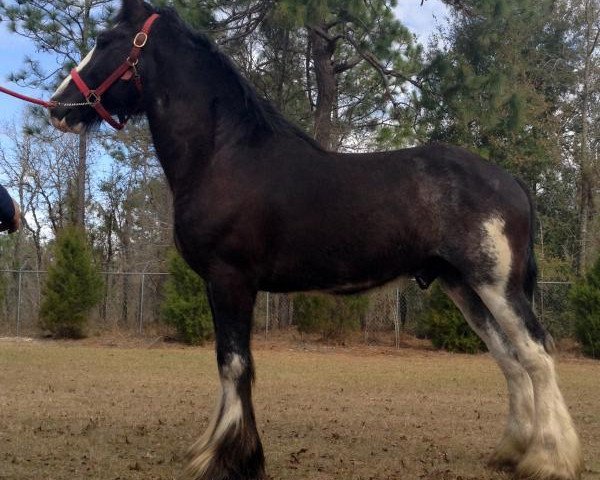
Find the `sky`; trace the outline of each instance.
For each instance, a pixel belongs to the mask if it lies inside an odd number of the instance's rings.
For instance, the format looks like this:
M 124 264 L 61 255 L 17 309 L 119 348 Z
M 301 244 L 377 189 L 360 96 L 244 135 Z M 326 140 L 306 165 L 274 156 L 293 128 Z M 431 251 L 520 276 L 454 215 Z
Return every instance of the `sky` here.
M 4 23 L 0 23 L 0 85 L 13 90 L 30 95 L 38 93 L 32 90 L 26 91 L 7 81 L 11 72 L 19 71 L 22 66 L 25 56 L 28 55 L 35 58 L 36 54 L 31 42 L 24 38 L 8 32 Z M 0 94 L 0 122 L 10 121 L 14 117 L 19 115 L 24 106 L 17 100 L 7 96 Z
M 13 72 L 20 70 L 23 66 L 23 60 L 28 55 L 37 60 L 44 59 L 46 65 L 50 68 L 57 68 L 49 55 L 42 55 L 36 52 L 31 42 L 23 37 L 8 32 L 4 22 L 0 22 L 0 85 L 30 96 L 47 99 L 48 93 L 20 87 L 8 82 L 7 77 Z M 430 36 L 447 15 L 447 7 L 439 0 L 425 0 L 421 7 L 421 0 L 399 0 L 399 4 L 395 9 L 396 16 L 417 36 L 419 42 L 426 45 Z M 25 105 L 22 101 L 0 94 L 0 124 L 20 120 Z
M 419 42 L 426 46 L 431 35 L 436 32 L 438 26 L 447 23 L 447 18 L 449 14 L 449 8 L 440 0 L 424 0 L 422 7 L 421 0 L 398 0 L 398 5 L 394 10 L 396 15 L 406 27 L 416 35 Z

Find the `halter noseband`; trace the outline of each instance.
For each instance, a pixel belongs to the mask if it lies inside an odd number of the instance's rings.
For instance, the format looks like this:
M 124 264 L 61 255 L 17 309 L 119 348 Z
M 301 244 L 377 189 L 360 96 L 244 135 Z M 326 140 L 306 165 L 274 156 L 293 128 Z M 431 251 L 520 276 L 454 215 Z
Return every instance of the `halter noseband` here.
M 117 80 L 121 79 L 125 81 L 133 80 L 138 92 L 142 93 L 142 85 L 140 76 L 137 67 L 141 50 L 146 45 L 151 27 L 154 22 L 160 15 L 155 13 L 146 20 L 141 29 L 135 36 L 133 40 L 133 47 L 125 61 L 98 87 L 95 89 L 90 89 L 81 77 L 75 67 L 71 72 L 71 76 L 75 84 L 84 97 L 87 105 L 93 107 L 101 118 L 114 128 L 118 130 L 123 128 L 128 119 L 127 117 L 122 123 L 115 120 L 101 103 L 101 97 Z

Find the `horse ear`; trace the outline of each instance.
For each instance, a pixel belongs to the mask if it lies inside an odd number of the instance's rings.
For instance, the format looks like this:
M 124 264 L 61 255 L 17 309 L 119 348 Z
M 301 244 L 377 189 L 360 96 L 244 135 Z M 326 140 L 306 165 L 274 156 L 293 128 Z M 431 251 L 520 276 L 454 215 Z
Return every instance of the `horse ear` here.
M 123 0 L 122 3 L 121 18 L 132 23 L 136 23 L 140 20 L 145 16 L 145 12 L 143 0 Z

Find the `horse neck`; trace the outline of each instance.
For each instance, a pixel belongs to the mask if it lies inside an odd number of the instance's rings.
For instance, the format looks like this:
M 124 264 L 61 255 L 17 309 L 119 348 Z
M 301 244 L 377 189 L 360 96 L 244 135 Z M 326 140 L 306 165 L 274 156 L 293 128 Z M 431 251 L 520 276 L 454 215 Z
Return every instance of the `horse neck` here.
M 249 86 L 233 71 L 231 67 L 207 45 L 206 50 L 186 42 L 183 36 L 169 32 L 165 38 L 156 44 L 153 65 L 147 73 L 149 87 L 145 91 L 145 107 L 158 156 L 174 194 L 195 188 L 202 179 L 205 169 L 217 153 L 221 164 L 224 156 L 233 157 L 241 153 L 246 158 L 249 146 L 255 158 L 273 159 L 273 152 L 282 149 L 274 146 L 285 142 L 285 149 L 296 152 L 297 158 L 317 153 L 321 155 L 324 151 L 305 135 L 292 127 L 287 128 L 284 119 L 280 129 L 273 130 L 267 110 L 253 95 Z
M 225 73 L 218 71 L 218 63 L 210 59 L 209 54 L 199 55 L 198 49 L 191 46 L 182 41 L 177 45 L 176 35 L 170 35 L 176 40 L 161 42 L 153 53 L 154 65 L 146 74 L 149 78 L 144 82 L 146 112 L 156 151 L 171 187 L 174 193 L 192 182 L 197 182 L 219 147 L 216 105 L 223 102 L 220 97 L 224 91 L 231 91 L 234 86 L 226 84 L 230 81 Z M 228 104 L 232 101 L 229 95 Z

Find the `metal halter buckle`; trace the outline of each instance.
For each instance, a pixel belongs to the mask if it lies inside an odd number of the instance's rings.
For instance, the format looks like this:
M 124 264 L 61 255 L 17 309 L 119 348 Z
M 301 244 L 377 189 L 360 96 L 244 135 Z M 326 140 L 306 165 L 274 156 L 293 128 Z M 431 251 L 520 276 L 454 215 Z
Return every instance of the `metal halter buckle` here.
M 140 48 L 144 47 L 148 39 L 148 35 L 144 32 L 138 32 L 134 38 L 133 43 L 134 47 Z
M 100 97 L 96 92 L 92 91 L 87 95 L 86 99 L 87 103 L 91 105 L 95 105 L 99 103 L 100 101 Z

